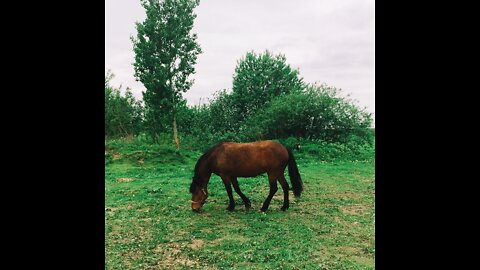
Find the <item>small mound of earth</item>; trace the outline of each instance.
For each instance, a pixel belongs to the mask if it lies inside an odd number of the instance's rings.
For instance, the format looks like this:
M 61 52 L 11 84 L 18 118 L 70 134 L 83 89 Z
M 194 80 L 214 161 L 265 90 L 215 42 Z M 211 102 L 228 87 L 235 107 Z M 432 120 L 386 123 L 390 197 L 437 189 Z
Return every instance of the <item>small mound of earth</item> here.
M 133 178 L 118 178 L 114 181 L 119 182 L 126 182 L 134 180 Z

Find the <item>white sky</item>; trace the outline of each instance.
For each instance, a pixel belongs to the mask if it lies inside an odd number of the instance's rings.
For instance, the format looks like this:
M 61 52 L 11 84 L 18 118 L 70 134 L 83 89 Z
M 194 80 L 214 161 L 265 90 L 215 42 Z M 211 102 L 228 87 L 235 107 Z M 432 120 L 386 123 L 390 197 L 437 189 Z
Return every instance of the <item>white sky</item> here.
M 369 112 L 375 113 L 375 17 L 374 0 L 344 0 L 340 1 L 310 0 L 289 1 L 285 0 L 201 0 L 195 11 L 197 15 L 194 31 L 198 36 L 198 41 L 204 52 L 198 56 L 194 84 L 188 92 L 184 94 L 189 104 L 206 103 L 215 91 L 222 89 L 231 89 L 234 70 L 238 60 L 251 50 L 260 53 L 267 49 L 275 54 L 281 53 L 286 56 L 288 64 L 298 69 L 305 82 L 324 82 L 331 86 L 342 89 L 345 94 L 350 93 L 352 98 L 358 100 L 360 106 L 366 107 Z M 141 98 L 142 84 L 135 81 L 133 68 L 134 56 L 130 36 L 136 36 L 135 22 L 143 22 L 145 15 L 139 0 L 105 0 L 105 71 L 110 68 L 115 75 L 112 84 L 116 86 L 122 84 L 124 90 L 128 85 L 136 97 Z

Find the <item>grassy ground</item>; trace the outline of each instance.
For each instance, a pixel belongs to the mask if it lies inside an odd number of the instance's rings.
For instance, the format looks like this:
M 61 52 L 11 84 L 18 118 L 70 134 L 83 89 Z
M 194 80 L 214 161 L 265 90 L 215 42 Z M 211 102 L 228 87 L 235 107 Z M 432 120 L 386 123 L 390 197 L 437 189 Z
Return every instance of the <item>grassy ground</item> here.
M 246 211 L 239 197 L 234 192 L 237 205 L 234 212 L 225 211 L 228 199 L 223 185 L 219 176 L 213 176 L 209 185 L 209 198 L 200 214 L 192 212 L 190 204 L 191 195 L 188 191 L 196 159 L 200 156 L 200 152 L 177 152 L 168 148 L 138 150 L 133 147 L 119 152 L 113 148 L 108 149 L 110 159 L 105 168 L 105 235 L 106 269 L 189 269 L 193 268 L 210 269 L 374 269 L 375 246 L 374 225 L 375 172 L 374 161 L 354 162 L 339 161 L 331 162 L 318 161 L 315 157 L 298 155 L 297 161 L 304 184 L 304 192 L 300 200 L 295 200 L 292 193 L 290 209 L 285 212 L 279 211 L 283 201 L 281 188 L 277 192 L 267 212 L 262 214 L 259 210 L 268 192 L 268 182 L 265 175 L 254 178 L 239 178 L 240 187 L 252 202 L 253 210 Z

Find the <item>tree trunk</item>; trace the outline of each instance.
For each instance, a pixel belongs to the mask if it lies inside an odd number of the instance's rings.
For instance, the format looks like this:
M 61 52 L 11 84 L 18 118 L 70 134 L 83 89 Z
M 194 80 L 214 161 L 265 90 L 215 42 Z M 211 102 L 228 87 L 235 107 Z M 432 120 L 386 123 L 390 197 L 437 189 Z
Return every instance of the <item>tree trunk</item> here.
M 177 128 L 176 119 L 176 115 L 174 112 L 173 117 L 173 137 L 176 147 L 177 151 L 178 150 L 180 146 L 179 143 L 178 133 Z

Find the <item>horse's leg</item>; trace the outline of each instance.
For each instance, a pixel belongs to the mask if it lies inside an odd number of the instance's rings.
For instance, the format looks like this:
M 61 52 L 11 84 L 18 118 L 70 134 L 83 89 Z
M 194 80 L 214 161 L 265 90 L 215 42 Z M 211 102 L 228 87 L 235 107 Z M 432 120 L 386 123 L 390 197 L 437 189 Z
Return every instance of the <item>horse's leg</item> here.
M 284 203 L 280 210 L 284 211 L 287 210 L 289 207 L 289 186 L 284 176 L 285 175 L 281 175 L 278 179 L 282 187 L 284 195 Z
M 224 184 L 228 195 L 229 201 L 229 205 L 227 208 L 227 210 L 232 211 L 234 210 L 235 204 L 232 192 L 231 182 L 229 177 L 224 175 L 221 175 L 221 178 Z
M 250 201 L 241 191 L 236 177 L 232 177 L 231 180 L 232 183 L 235 191 L 242 199 L 245 204 L 245 206 L 247 209 L 251 208 L 251 203 Z
M 272 198 L 278 189 L 277 184 L 277 175 L 272 173 L 268 173 L 268 177 L 270 188 L 270 190 L 269 194 L 264 202 L 262 207 L 260 211 L 265 212 L 268 208 Z

